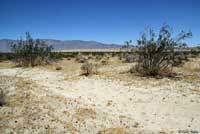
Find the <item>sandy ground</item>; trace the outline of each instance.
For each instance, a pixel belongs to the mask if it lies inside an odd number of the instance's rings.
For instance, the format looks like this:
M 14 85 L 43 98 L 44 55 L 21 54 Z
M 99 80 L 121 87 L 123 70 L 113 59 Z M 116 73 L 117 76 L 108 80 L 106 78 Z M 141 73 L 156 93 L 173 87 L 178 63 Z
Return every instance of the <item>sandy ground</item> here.
M 200 75 L 196 75 L 195 80 L 187 79 L 180 79 L 176 80 L 167 78 L 159 79 L 135 77 L 130 74 L 124 73 L 130 68 L 130 64 L 122 64 L 118 65 L 112 65 L 102 66 L 99 70 L 99 74 L 87 77 L 80 75 L 80 70 L 76 69 L 72 73 L 73 66 L 64 67 L 61 71 L 54 70 L 49 67 L 27 68 L 0 68 L 1 87 L 7 91 L 8 104 L 0 109 L 0 133 L 28 133 L 55 133 L 78 134 L 150 134 L 187 133 L 200 133 Z

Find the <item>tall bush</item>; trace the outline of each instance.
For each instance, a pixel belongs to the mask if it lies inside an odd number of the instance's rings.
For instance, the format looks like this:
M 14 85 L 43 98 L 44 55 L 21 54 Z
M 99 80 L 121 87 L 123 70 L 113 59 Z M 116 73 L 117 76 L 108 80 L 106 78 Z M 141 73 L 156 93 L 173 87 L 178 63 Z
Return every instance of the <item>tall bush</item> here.
M 183 31 L 180 33 L 174 38 L 173 39 L 171 29 L 168 25 L 164 24 L 161 29 L 157 38 L 156 37 L 154 32 L 153 29 L 149 28 L 142 34 L 141 39 L 139 39 L 137 45 L 139 58 L 138 60 L 137 71 L 145 75 L 149 75 L 153 76 L 158 75 L 167 70 L 167 71 L 172 70 L 173 65 L 175 65 L 177 61 L 177 58 L 183 53 L 182 48 L 184 48 L 188 45 L 182 41 L 185 39 L 192 36 L 192 32 L 185 32 Z M 180 62 L 184 60 L 179 58 Z
M 15 43 L 14 42 L 11 46 L 12 53 L 13 51 L 15 55 L 15 60 L 17 64 L 17 65 L 24 66 L 33 66 L 31 67 L 38 65 L 45 64 L 49 62 L 50 53 L 53 48 L 51 47 L 53 46 L 48 46 L 45 42 L 38 39 L 34 40 L 31 36 L 30 33 L 27 32 L 26 35 L 26 40 L 21 39 Z

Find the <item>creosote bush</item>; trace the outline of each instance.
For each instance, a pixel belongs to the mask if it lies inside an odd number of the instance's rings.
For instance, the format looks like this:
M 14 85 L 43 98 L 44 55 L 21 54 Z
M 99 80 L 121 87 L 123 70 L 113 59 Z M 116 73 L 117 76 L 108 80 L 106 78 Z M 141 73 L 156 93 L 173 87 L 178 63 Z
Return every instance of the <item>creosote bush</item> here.
M 26 35 L 26 40 L 21 39 L 15 43 L 11 45 L 11 49 L 12 51 L 15 55 L 15 62 L 16 62 L 18 66 L 24 66 L 24 67 L 40 65 L 49 63 L 50 53 L 53 48 L 52 47 L 45 44 L 45 42 L 38 39 L 36 40 L 32 39 L 31 35 L 27 32 Z
M 83 63 L 81 67 L 81 69 L 83 73 L 83 75 L 87 75 L 86 76 L 93 74 L 97 74 L 98 68 L 98 64 L 93 63 L 86 61 L 88 62 Z
M 180 56 L 183 52 L 182 51 L 186 46 L 186 44 L 182 41 L 185 39 L 192 36 L 192 32 L 187 32 L 187 33 L 182 31 L 177 37 L 173 38 L 172 36 L 171 29 L 168 25 L 164 24 L 159 33 L 158 37 L 156 38 L 154 31 L 151 29 L 147 29 L 142 35 L 140 40 L 138 40 L 137 47 L 138 48 L 137 52 L 139 57 L 138 60 L 138 64 L 136 68 L 138 72 L 144 75 L 154 76 L 159 75 L 160 75 L 164 72 L 166 72 L 170 73 L 172 69 L 173 65 L 177 64 L 177 59 L 181 62 L 184 60 L 180 58 Z

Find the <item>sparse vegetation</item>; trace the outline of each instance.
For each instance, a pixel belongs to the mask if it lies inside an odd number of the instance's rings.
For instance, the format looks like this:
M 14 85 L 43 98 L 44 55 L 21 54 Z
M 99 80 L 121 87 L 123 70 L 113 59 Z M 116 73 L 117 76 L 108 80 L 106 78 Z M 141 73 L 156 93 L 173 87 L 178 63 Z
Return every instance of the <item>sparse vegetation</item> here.
M 192 32 L 183 32 L 183 31 L 175 38 L 172 37 L 171 28 L 167 25 L 165 24 L 161 29 L 159 33 L 157 40 L 153 29 L 146 29 L 146 30 L 142 35 L 141 39 L 139 40 L 137 45 L 139 58 L 138 60 L 138 64 L 137 71 L 142 74 L 145 75 L 155 76 L 161 74 L 167 70 L 168 74 L 172 68 L 175 64 L 177 59 L 178 59 L 180 63 L 184 60 L 181 58 L 177 58 L 183 53 L 179 50 L 182 50 L 180 49 L 186 47 L 186 44 L 182 42 L 185 39 L 192 36 Z
M 103 65 L 107 65 L 110 58 L 111 57 L 107 54 L 104 54 L 104 56 L 102 56 L 101 61 L 102 66 Z
M 0 0 L 0 94 L 0 134 L 200 134 L 200 27 L 200 0 L 115 0 L 45 0 Z M 142 32 L 137 30 L 148 23 L 157 29 L 149 27 Z M 159 26 L 161 21 L 168 21 L 174 28 L 174 32 L 168 24 Z M 176 31 L 180 29 L 190 29 L 194 32 L 194 38 L 189 39 L 193 34 L 189 31 Z M 23 30 L 29 30 L 33 34 L 27 33 Z M 22 32 L 21 38 L 15 39 Z
M 109 128 L 107 129 L 101 130 L 96 133 L 99 134 L 126 134 L 128 133 L 124 130 L 126 129 L 120 128 Z
M 198 46 L 196 47 L 191 49 L 191 54 L 193 58 L 198 57 L 200 54 L 200 46 Z
M 104 57 L 100 55 L 96 55 L 96 58 L 95 56 L 96 61 L 98 61 L 102 59 Z
M 108 60 L 106 59 L 102 59 L 101 62 L 102 65 L 107 65 L 108 64 Z
M 2 125 L 0 129 L 2 133 L 10 132 L 33 133 L 64 133 L 68 131 L 70 133 L 94 133 L 105 134 L 142 133 L 149 133 L 149 130 L 140 130 L 140 128 L 147 127 L 153 128 L 160 125 L 166 127 L 163 118 L 172 118 L 167 125 L 173 129 L 186 127 L 181 124 L 174 125 L 174 120 L 177 119 L 185 124 L 193 118 L 196 119 L 196 122 L 191 122 L 192 129 L 199 130 L 195 124 L 199 124 L 199 111 L 196 107 L 200 105 L 199 99 L 199 73 L 197 68 L 200 66 L 198 58 L 192 59 L 181 67 L 176 67 L 173 72 L 182 73 L 177 79 L 158 79 L 147 77 L 140 77 L 126 72 L 135 63 L 128 63 L 124 64 L 115 57 L 110 57 L 109 61 L 109 65 L 103 66 L 98 70 L 98 74 L 88 78 L 78 75 L 80 70 L 80 66 L 87 63 L 78 63 L 74 60 L 69 60 L 65 58 L 57 63 L 53 63 L 47 66 L 36 68 L 27 68 L 29 69 L 6 67 L 0 69 L 0 85 L 5 85 L 7 92 L 5 98 L 6 105 L 0 108 L 0 121 Z M 174 113 L 165 108 L 167 104 L 172 108 L 184 113 L 184 122 L 181 114 Z M 132 113 L 133 106 L 136 113 L 142 113 L 142 115 L 146 115 L 147 119 L 140 118 Z M 63 67 L 61 72 L 55 71 L 56 67 Z M 95 60 L 90 58 L 89 62 L 95 65 Z M 149 123 L 149 119 L 153 122 L 157 122 L 157 124 Z M 160 109 L 159 113 L 152 109 Z M 0 66 L 4 64 L 9 64 L 3 61 Z M 96 61 L 101 66 L 101 61 Z M 94 73 L 88 74 L 84 73 L 84 75 L 90 75 Z M 155 119 L 152 115 L 159 117 Z M 157 130 L 153 133 L 160 133 Z M 133 68 L 133 73 L 137 69 Z M 141 105 L 146 108 L 141 109 Z M 155 78 L 161 78 L 159 75 Z M 106 122 L 106 125 L 100 126 Z M 128 114 L 120 114 L 125 112 Z M 167 130 L 164 127 L 163 131 Z M 81 125 L 85 123 L 88 125 Z M 186 103 L 188 104 L 186 108 Z
M 131 46 L 132 40 L 128 40 L 130 41 L 125 41 L 125 42 L 121 49 L 124 49 L 128 51 L 131 50 Z
M 53 48 L 50 46 L 46 45 L 43 41 L 39 40 L 40 39 L 35 40 L 31 37 L 30 33 L 27 32 L 26 35 L 26 40 L 21 39 L 16 43 L 12 44 L 11 48 L 15 55 L 15 61 L 18 66 L 26 66 L 24 67 L 33 66 L 31 67 L 38 65 L 50 63 L 49 62 L 50 53 Z
M 174 56 L 175 54 L 174 59 L 172 65 L 173 66 L 175 67 L 182 66 L 185 62 L 189 60 L 188 58 L 188 54 L 187 54 L 183 52 L 179 51 L 180 52 L 175 52 Z
M 78 61 L 80 63 L 85 63 L 87 60 L 88 59 L 81 54 L 78 54 L 76 57 L 76 61 Z
M 124 55 L 124 56 L 125 61 L 123 61 L 127 63 L 131 63 L 135 62 L 136 58 L 136 56 L 132 54 L 128 54 L 128 53 Z
M 83 75 L 87 75 L 86 76 L 93 74 L 97 74 L 98 68 L 98 64 L 93 63 L 86 61 L 88 62 L 85 62 L 81 67 L 82 72 L 83 70 Z
M 132 66 L 129 71 L 131 73 L 136 73 L 137 67 L 136 69 L 137 66 L 136 64 L 136 66 Z

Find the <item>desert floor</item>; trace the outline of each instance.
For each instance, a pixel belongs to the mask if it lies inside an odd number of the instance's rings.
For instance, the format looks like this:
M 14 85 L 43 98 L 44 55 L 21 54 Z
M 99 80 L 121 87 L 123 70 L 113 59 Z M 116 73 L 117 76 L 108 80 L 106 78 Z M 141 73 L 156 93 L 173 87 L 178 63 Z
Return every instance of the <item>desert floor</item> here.
M 102 65 L 98 70 L 98 74 L 86 77 L 81 75 L 80 64 L 73 60 L 64 59 L 50 65 L 31 68 L 20 68 L 14 67 L 13 63 L 6 61 L 0 63 L 0 86 L 6 93 L 6 105 L 0 108 L 0 134 L 21 134 L 23 133 L 28 134 L 32 133 L 43 134 L 60 134 L 64 133 L 69 134 L 163 134 L 200 133 L 200 59 L 192 59 L 182 67 L 173 69 L 178 75 L 174 78 L 151 78 L 143 77 L 127 72 L 134 63 L 121 63 L 111 59 L 107 65 Z M 63 68 L 61 70 L 56 70 L 57 65 Z

